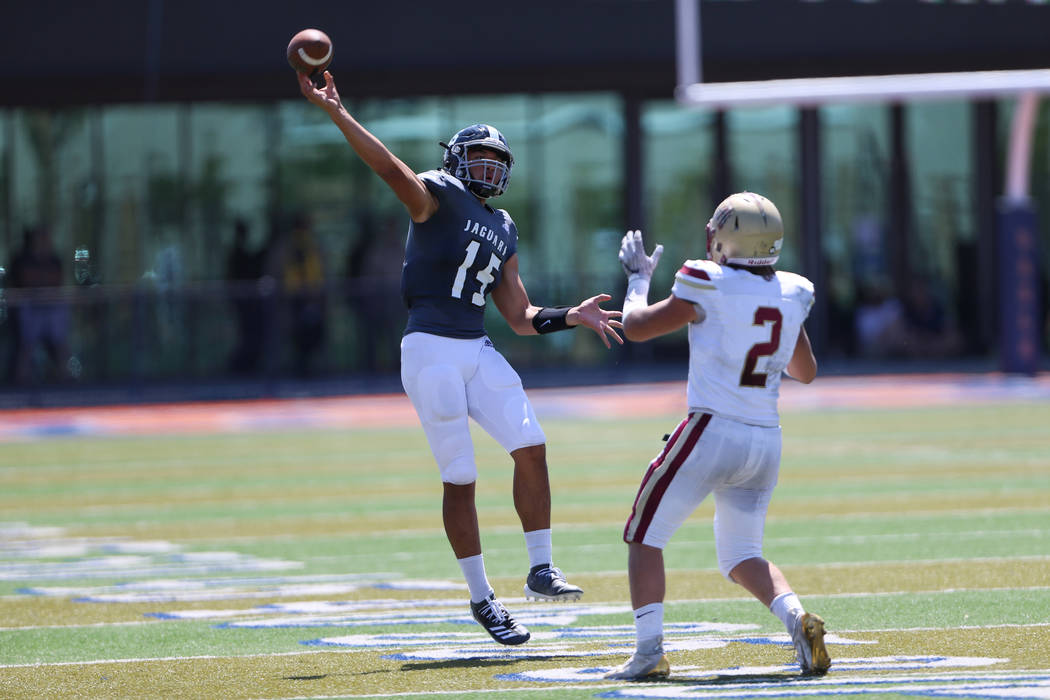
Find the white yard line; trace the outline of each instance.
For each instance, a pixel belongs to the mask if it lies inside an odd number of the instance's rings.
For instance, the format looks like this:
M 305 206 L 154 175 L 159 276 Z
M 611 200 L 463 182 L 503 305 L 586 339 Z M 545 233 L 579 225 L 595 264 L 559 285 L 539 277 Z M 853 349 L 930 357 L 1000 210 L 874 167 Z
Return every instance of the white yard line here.
M 1006 506 L 965 509 L 923 510 L 908 511 L 908 519 L 922 518 L 961 517 L 967 518 L 979 515 L 1045 513 L 1045 506 L 1034 505 L 1029 507 Z M 342 534 L 326 534 L 305 537 L 301 535 L 287 534 L 253 536 L 249 535 L 230 537 L 201 537 L 179 538 L 179 543 L 186 544 L 207 542 L 228 543 L 246 543 L 321 538 L 331 539 L 348 538 L 350 533 Z M 788 516 L 771 513 L 767 519 L 767 523 L 798 521 L 858 519 L 877 518 L 887 519 L 899 517 L 897 513 L 852 511 L 844 514 L 824 513 L 808 514 L 804 516 Z M 585 523 L 561 523 L 556 526 L 556 531 L 589 531 L 608 528 L 621 529 L 627 513 L 623 518 L 604 521 L 592 521 Z M 383 532 L 383 537 L 416 537 L 430 535 L 443 536 L 439 528 L 407 528 L 387 530 Z M 516 534 L 521 532 L 520 524 L 487 526 L 485 531 L 495 534 Z M 342 518 L 342 514 L 337 513 L 319 517 Z
M 174 661 L 202 660 L 266 658 L 305 655 L 313 655 L 325 653 L 353 653 L 358 650 L 347 650 L 334 647 L 330 649 L 260 654 L 232 655 L 208 655 L 161 657 L 150 657 L 123 659 L 106 659 L 82 661 L 48 662 L 40 662 L 24 664 L 0 664 L 0 669 L 13 668 L 32 668 L 82 666 L 87 666 L 107 664 L 123 664 Z
M 353 695 L 315 695 L 273 698 L 269 700 L 341 700 L 347 698 L 404 697 L 449 695 L 462 696 L 480 694 L 525 692 L 530 693 L 563 693 L 567 691 L 604 689 L 608 690 L 614 682 L 609 681 L 601 685 L 567 684 L 563 683 L 560 687 L 542 686 L 531 687 L 527 686 L 505 687 L 481 689 L 446 691 L 419 691 L 392 693 Z
M 314 650 L 266 654 L 226 655 L 213 655 L 117 659 L 53 662 L 40 662 L 20 664 L 0 664 L 0 669 L 12 668 L 93 665 L 109 663 L 142 663 L 164 661 L 199 660 L 281 657 L 285 656 L 308 655 L 323 653 L 354 653 L 362 650 L 333 647 L 322 650 Z M 1028 624 L 1012 623 L 951 627 L 872 628 L 849 630 L 835 630 L 835 634 L 860 634 L 883 633 L 918 632 L 956 630 L 1020 629 L 1050 627 L 1050 622 L 1041 622 Z M 718 636 L 730 639 L 737 637 L 753 637 L 755 632 L 744 634 L 722 634 Z M 50 628 L 68 628 L 99 626 L 97 625 L 86 625 L 56 626 Z M 19 630 L 42 629 L 31 627 L 22 628 L 0 628 L 4 630 Z M 617 650 L 611 650 L 610 654 L 616 654 Z M 114 623 L 118 624 L 140 624 L 138 623 Z

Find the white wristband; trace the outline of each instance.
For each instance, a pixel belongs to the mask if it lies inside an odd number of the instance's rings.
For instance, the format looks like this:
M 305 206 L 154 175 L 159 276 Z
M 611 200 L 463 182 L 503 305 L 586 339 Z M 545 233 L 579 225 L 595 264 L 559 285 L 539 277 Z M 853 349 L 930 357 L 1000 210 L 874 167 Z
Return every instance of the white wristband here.
M 628 287 L 624 302 L 622 313 L 622 320 L 626 320 L 629 314 L 635 310 L 648 307 L 648 294 L 650 282 L 650 278 L 640 274 L 632 274 L 628 279 Z

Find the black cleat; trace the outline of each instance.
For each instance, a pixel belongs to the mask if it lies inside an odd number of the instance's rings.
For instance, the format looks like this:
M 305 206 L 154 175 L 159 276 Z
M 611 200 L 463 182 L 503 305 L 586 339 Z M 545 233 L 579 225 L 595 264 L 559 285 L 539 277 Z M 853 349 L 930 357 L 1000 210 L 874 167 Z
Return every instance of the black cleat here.
M 524 590 L 525 599 L 541 601 L 576 601 L 583 595 L 583 590 L 579 587 L 568 583 L 560 570 L 547 564 L 534 566 L 530 571 Z
M 505 645 L 519 645 L 529 640 L 531 636 L 529 630 L 517 623 L 500 601 L 498 601 L 491 593 L 488 598 L 480 603 L 471 602 L 470 606 L 473 617 L 492 637 L 496 641 Z

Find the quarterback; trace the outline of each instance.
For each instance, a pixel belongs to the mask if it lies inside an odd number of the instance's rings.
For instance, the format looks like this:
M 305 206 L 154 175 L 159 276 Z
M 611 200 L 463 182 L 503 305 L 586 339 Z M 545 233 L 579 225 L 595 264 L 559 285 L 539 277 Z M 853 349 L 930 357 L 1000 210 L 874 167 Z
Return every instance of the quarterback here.
M 623 239 L 619 257 L 629 281 L 621 319 L 627 339 L 641 342 L 688 326 L 689 360 L 687 389 L 688 415 L 669 436 L 665 448 L 649 463 L 625 527 L 630 591 L 636 630 L 636 650 L 627 662 L 605 675 L 616 680 L 666 677 L 671 670 L 663 649 L 663 602 L 666 588 L 663 551 L 674 533 L 711 492 L 715 500 L 714 532 L 719 569 L 725 577 L 746 589 L 782 621 L 791 636 L 803 674 L 824 674 L 831 663 L 824 644 L 824 621 L 818 616 L 805 611 L 780 569 L 761 555 L 767 507 L 778 477 L 782 437 L 777 404 L 782 371 L 805 384 L 816 378 L 817 364 L 803 324 L 815 299 L 812 283 L 802 276 L 774 269 L 783 241 L 783 220 L 774 204 L 760 195 L 744 191 L 723 200 L 706 227 L 707 260 L 686 260 L 677 273 L 669 297 L 650 305 L 648 301 L 649 281 L 662 253 L 662 245 L 647 256 L 640 231 L 629 231 Z
M 516 646 L 531 637 L 496 597 L 484 569 L 475 499 L 476 466 L 468 419 L 473 419 L 509 453 L 514 464 L 513 501 L 523 529 L 530 565 L 524 588 L 525 598 L 541 600 L 577 600 L 584 591 L 570 583 L 552 562 L 551 501 L 544 435 L 518 375 L 486 335 L 483 323 L 487 297 L 491 297 L 510 327 L 520 336 L 560 331 L 583 325 L 595 331 L 608 348 L 612 338 L 621 344 L 619 311 L 604 310 L 599 304 L 612 297 L 601 293 L 571 307 L 540 307 L 531 303 L 519 274 L 516 226 L 507 212 L 486 203 L 506 190 L 514 160 L 504 135 L 489 125 L 475 124 L 458 131 L 443 148 L 442 168 L 416 174 L 352 117 L 342 104 L 331 74 L 325 71 L 326 86 L 319 90 L 306 74 L 299 73 L 300 90 L 310 102 L 324 109 L 359 157 L 392 189 L 410 216 L 400 289 L 409 314 L 401 346 L 401 383 L 417 413 L 443 481 L 442 515 L 445 532 L 469 589 L 471 615 L 499 643 Z

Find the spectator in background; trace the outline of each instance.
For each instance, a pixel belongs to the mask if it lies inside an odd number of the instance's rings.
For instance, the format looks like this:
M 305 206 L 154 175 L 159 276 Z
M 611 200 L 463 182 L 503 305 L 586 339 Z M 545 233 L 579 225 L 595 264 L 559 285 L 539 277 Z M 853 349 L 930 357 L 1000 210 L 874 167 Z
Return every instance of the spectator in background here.
M 374 223 L 370 218 L 365 222 L 362 233 L 349 251 L 346 268 L 349 285 L 347 303 L 355 321 L 358 344 L 362 351 L 363 369 L 367 371 L 394 371 L 398 369 L 398 357 L 385 350 L 399 343 L 405 321 L 405 312 L 400 293 L 400 279 L 403 262 L 405 227 L 400 217 L 391 216 Z
M 963 348 L 963 337 L 948 315 L 941 299 L 935 294 L 930 280 L 923 276 L 915 276 L 910 279 L 903 306 L 906 329 L 906 352 L 911 357 L 949 357 L 959 354 Z
M 247 246 L 249 229 L 246 221 L 239 218 L 234 223 L 234 240 L 226 260 L 226 279 L 231 283 L 229 293 L 237 318 L 238 336 L 236 345 L 229 362 L 229 368 L 233 373 L 246 374 L 255 372 L 259 366 L 263 347 L 264 325 L 264 309 L 258 282 L 263 275 L 264 251 L 251 251 Z
M 11 264 L 9 272 L 9 286 L 26 293 L 19 295 L 19 302 L 14 305 L 17 340 L 12 379 L 19 384 L 35 383 L 50 376 L 69 378 L 69 351 L 70 310 L 59 289 L 63 284 L 63 266 L 53 243 L 50 230 L 45 227 L 25 228 L 23 247 Z M 38 367 L 41 349 L 46 353 L 45 361 L 50 360 L 50 366 Z
M 910 278 L 905 294 L 899 299 L 892 294 L 888 280 L 880 278 L 871 279 L 862 286 L 855 314 L 858 349 L 862 356 L 872 358 L 923 359 L 951 357 L 960 353 L 963 348 L 963 337 L 948 315 L 944 305 L 936 295 L 929 279 L 920 275 Z
M 296 216 L 290 232 L 280 248 L 282 286 L 290 316 L 295 370 L 301 377 L 313 373 L 314 357 L 325 341 L 327 334 L 327 298 L 324 256 L 314 230 L 311 218 L 303 212 Z
M 870 278 L 861 284 L 855 314 L 855 335 L 859 354 L 865 357 L 876 358 L 899 357 L 905 353 L 907 344 L 906 324 L 903 305 L 892 293 L 888 281 L 882 278 Z

